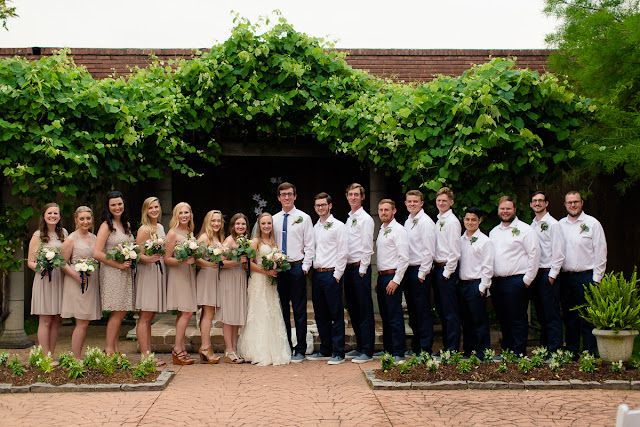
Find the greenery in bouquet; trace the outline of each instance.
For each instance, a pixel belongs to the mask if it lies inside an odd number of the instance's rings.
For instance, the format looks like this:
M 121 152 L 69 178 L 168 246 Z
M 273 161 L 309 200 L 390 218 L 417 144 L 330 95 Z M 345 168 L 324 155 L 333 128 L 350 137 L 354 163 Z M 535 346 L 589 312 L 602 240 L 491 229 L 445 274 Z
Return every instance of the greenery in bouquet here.
M 218 264 L 222 261 L 222 257 L 225 255 L 225 251 L 229 249 L 225 247 L 220 243 L 218 242 L 213 245 L 208 246 L 204 248 L 205 253 L 204 255 L 206 259 L 210 262 L 214 264 Z
M 139 261 L 139 255 L 141 251 L 140 247 L 132 242 L 125 242 L 118 245 L 113 249 L 111 253 L 106 254 L 106 258 L 114 260 L 119 263 L 123 263 L 127 261 L 131 261 L 131 268 L 134 269 L 136 268 Z
M 204 250 L 203 246 L 192 235 L 187 235 L 187 238 L 183 239 L 176 244 L 174 248 L 174 255 L 177 260 L 179 265 L 186 261 L 190 258 L 194 258 L 196 260 L 202 258 Z M 195 263 L 191 265 L 195 268 Z
M 251 247 L 252 241 L 245 236 L 239 236 L 236 240 L 237 247 L 228 247 L 225 256 L 230 260 L 235 261 L 239 261 L 243 255 L 247 257 L 247 259 L 252 259 L 256 257 L 256 250 Z
M 280 250 L 276 249 L 271 252 L 263 257 L 261 261 L 261 267 L 265 270 L 275 270 L 279 272 L 283 272 L 291 269 L 291 266 L 286 255 Z M 271 276 L 270 280 L 273 285 L 277 285 L 277 279 Z
M 89 258 L 80 258 L 75 260 L 74 269 L 77 273 L 78 272 L 81 278 L 81 290 L 83 295 L 88 286 L 88 279 L 93 272 L 98 268 L 98 261 L 91 257 Z
M 50 282 L 53 279 L 51 274 L 54 268 L 64 267 L 66 264 L 64 258 L 61 254 L 59 249 L 41 245 L 35 253 L 36 259 L 36 266 L 35 271 L 40 273 L 42 278 L 47 274 Z
M 156 235 L 152 235 L 150 239 L 146 240 L 144 244 L 144 253 L 148 256 L 152 256 L 158 254 L 164 256 L 166 253 L 166 241 L 167 241 L 166 237 L 159 237 Z

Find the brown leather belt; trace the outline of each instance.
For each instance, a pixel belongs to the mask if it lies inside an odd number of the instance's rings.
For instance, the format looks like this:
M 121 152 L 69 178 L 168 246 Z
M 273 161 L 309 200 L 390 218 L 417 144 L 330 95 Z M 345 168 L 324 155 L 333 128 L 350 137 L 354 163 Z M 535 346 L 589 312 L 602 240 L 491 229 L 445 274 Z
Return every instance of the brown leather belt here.
M 302 264 L 303 261 L 301 260 L 296 261 L 290 262 L 290 265 L 293 266 Z
M 481 279 L 472 279 L 468 280 L 459 280 L 459 283 L 464 284 L 469 284 L 475 282 L 481 281 Z
M 441 267 L 446 266 L 447 263 L 445 262 L 439 262 L 441 263 L 435 262 L 435 264 L 434 262 L 435 266 L 437 266 Z
M 346 268 L 348 269 L 353 268 L 359 266 L 360 266 L 361 262 L 359 260 L 358 262 L 354 262 L 354 263 L 347 264 Z
M 334 271 L 335 269 L 335 267 L 330 267 L 332 268 L 318 268 L 314 269 L 315 271 L 320 272 L 327 272 Z
M 411 268 L 411 270 L 415 269 L 419 269 L 420 265 L 409 265 L 407 269 L 410 270 Z
M 379 276 L 393 274 L 397 271 L 395 269 L 392 269 L 388 270 L 379 271 Z
M 550 268 L 539 268 L 539 271 L 546 271 L 544 272 L 550 271 Z

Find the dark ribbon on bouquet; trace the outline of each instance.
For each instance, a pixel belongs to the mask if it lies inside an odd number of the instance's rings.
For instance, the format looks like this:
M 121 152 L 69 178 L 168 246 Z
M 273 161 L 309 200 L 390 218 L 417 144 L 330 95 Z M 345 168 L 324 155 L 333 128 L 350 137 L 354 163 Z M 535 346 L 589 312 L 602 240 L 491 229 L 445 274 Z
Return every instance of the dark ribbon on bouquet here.
M 155 263 L 158 267 L 162 275 L 163 275 L 163 271 L 162 266 L 160 261 L 156 261 Z
M 250 278 L 251 278 L 251 259 L 248 259 L 248 262 L 247 279 Z
M 80 274 L 81 280 L 81 289 L 83 295 L 84 293 L 86 288 L 88 288 L 88 282 L 85 273 L 81 272 Z M 86 286 L 85 288 L 85 284 L 86 282 Z
M 137 275 L 137 264 L 135 264 L 132 262 L 131 268 L 133 272 L 133 281 L 135 282 Z
M 42 280 L 46 274 L 48 274 L 49 282 L 53 281 L 52 280 L 52 272 L 53 268 L 47 268 L 46 270 L 42 270 L 41 275 Z
M 225 265 L 224 264 L 222 260 L 220 262 L 219 260 L 218 267 L 218 280 L 220 280 L 220 272 L 221 268 Z

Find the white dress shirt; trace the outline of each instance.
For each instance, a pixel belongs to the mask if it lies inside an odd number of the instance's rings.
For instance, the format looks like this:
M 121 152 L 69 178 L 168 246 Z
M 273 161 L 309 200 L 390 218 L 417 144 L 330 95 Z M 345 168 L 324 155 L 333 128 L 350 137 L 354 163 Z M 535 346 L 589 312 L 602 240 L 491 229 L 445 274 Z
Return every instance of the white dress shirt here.
M 480 279 L 479 291 L 483 293 L 490 287 L 494 269 L 494 251 L 493 246 L 489 238 L 478 229 L 469 237 L 465 231 L 461 237 L 461 255 L 459 261 L 460 266 L 459 275 L 460 280 L 471 280 Z
M 560 224 L 547 212 L 539 222 L 535 217 L 531 225 L 537 235 L 539 242 L 541 251 L 540 264 L 539 268 L 550 268 L 549 277 L 555 279 L 557 278 L 565 258 L 565 253 L 564 240 Z
M 359 271 L 360 274 L 365 274 L 371 262 L 371 258 L 374 252 L 373 245 L 374 221 L 371 216 L 361 207 L 354 213 L 349 212 L 347 223 L 345 225 L 348 231 L 348 263 L 360 262 Z
M 314 256 L 314 241 L 313 226 L 311 218 L 305 213 L 299 210 L 294 205 L 287 218 L 287 253 L 289 261 L 292 262 L 303 260 L 302 268 L 307 273 L 311 267 Z M 273 216 L 273 227 L 277 245 L 282 251 L 283 223 L 285 212 L 281 211 Z
M 536 277 L 540 262 L 540 246 L 535 232 L 532 227 L 521 221 L 516 217 L 510 225 L 505 226 L 501 223 L 491 231 L 489 237 L 493 245 L 495 253 L 494 272 L 494 277 L 505 277 L 524 274 L 523 281 L 528 286 Z
M 461 225 L 458 219 L 450 208 L 446 213 L 437 215 L 437 222 L 435 223 L 436 235 L 436 241 L 435 262 L 438 263 L 446 262 L 446 266 L 444 267 L 443 276 L 448 279 L 455 271 L 460 257 L 460 245 Z
M 435 225 L 432 219 L 421 209 L 413 218 L 409 217 L 405 222 L 404 227 L 408 234 L 409 248 L 409 265 L 419 265 L 418 278 L 424 280 L 427 274 L 431 271 L 436 245 L 436 236 Z
M 333 276 L 336 280 L 340 280 L 345 270 L 347 262 L 348 242 L 348 238 L 344 223 L 336 219 L 330 214 L 324 223 L 321 223 L 319 219 L 314 226 L 315 252 L 313 263 L 313 268 L 335 268 Z
M 409 263 L 408 237 L 405 229 L 394 219 L 386 226 L 382 224 L 376 241 L 377 249 L 377 267 L 378 271 L 390 270 L 395 269 L 395 274 L 392 280 L 399 285 L 403 278 Z
M 562 267 L 562 271 L 575 272 L 593 270 L 593 275 L 592 280 L 599 283 L 602 279 L 606 270 L 607 256 L 607 244 L 603 229 L 599 221 L 593 217 L 583 212 L 574 222 L 569 221 L 569 217 L 562 218 L 559 222 L 563 233 L 565 245 L 565 259 Z

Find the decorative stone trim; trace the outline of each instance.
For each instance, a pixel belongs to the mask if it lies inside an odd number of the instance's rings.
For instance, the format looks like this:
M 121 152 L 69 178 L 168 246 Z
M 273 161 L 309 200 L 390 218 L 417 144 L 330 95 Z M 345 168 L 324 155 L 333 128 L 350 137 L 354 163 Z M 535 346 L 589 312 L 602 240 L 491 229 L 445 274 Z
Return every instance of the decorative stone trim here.
M 0 384 L 0 394 L 5 393 L 49 393 L 72 392 L 104 392 L 127 391 L 161 391 L 165 389 L 172 379 L 175 374 L 174 370 L 164 369 L 154 382 L 131 384 L 71 384 L 71 383 L 55 386 L 47 383 L 39 382 L 30 385 L 22 386 L 13 386 L 10 384 Z
M 533 381 L 513 382 L 491 381 L 484 382 L 472 381 L 441 381 L 432 383 L 428 382 L 399 382 L 385 381 L 375 378 L 374 370 L 365 370 L 364 373 L 366 381 L 372 390 L 406 390 L 410 389 L 425 390 L 462 390 L 471 389 L 494 390 L 516 389 L 519 390 L 570 390 L 593 389 L 631 390 L 640 390 L 640 381 L 606 380 L 602 383 L 597 381 L 567 380 Z

